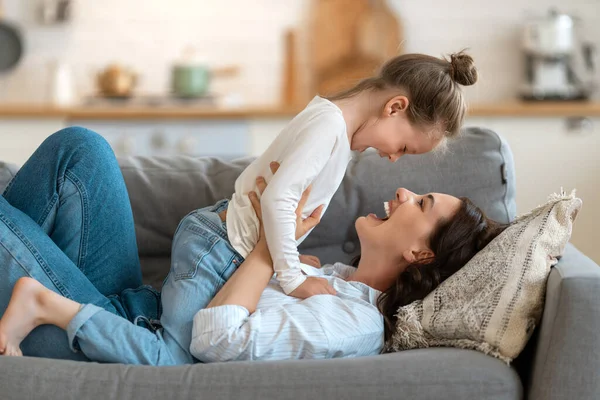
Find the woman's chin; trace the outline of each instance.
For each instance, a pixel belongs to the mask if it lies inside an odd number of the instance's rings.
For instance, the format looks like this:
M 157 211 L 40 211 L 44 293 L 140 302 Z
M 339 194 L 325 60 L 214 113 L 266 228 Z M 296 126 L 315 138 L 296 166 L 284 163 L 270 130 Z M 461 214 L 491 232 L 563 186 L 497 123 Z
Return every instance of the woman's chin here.
M 357 219 L 355 223 L 355 227 L 358 233 L 359 229 L 360 229 L 367 228 L 365 229 L 377 227 L 381 225 L 385 222 L 385 220 L 377 217 L 376 215 L 371 213 L 366 216 L 362 216 Z

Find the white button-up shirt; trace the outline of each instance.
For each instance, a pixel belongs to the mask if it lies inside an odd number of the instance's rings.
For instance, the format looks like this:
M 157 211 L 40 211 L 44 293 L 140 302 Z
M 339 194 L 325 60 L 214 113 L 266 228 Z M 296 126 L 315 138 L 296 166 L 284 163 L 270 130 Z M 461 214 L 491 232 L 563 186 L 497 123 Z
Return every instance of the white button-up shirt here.
M 325 278 L 338 291 L 336 295 L 316 295 L 303 300 L 286 295 L 276 280 L 272 279 L 262 294 L 255 312 L 251 314 L 243 306 L 227 305 L 200 310 L 194 317 L 192 339 L 190 349 L 192 355 L 202 362 L 217 362 L 235 360 L 261 360 L 316 359 L 365 356 L 379 354 L 384 344 L 383 317 L 375 305 L 380 292 L 363 283 L 345 280 L 356 269 L 340 263 L 318 269 L 313 268 L 315 275 Z

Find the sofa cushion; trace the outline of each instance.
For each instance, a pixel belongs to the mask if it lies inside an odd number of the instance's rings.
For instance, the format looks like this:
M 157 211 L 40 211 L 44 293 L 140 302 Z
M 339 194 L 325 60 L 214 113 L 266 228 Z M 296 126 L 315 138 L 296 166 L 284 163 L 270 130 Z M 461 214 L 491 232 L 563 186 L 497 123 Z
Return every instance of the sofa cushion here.
M 489 130 L 477 128 L 468 128 L 463 130 L 460 138 L 449 142 L 447 152 L 403 156 L 395 163 L 391 163 L 373 151 L 358 154 L 349 166 L 344 179 L 321 222 L 301 246 L 301 251 L 319 256 L 322 262 L 349 262 L 360 252 L 359 244 L 354 225 L 356 218 L 372 212 L 384 217 L 383 202 L 394 198 L 396 189 L 402 186 L 416 193 L 440 192 L 458 196 L 467 196 L 490 217 L 501 222 L 508 222 L 514 218 L 516 212 L 514 167 L 512 155 L 507 143 L 495 133 Z
M 209 157 L 195 158 L 187 156 L 153 157 L 134 156 L 118 159 L 127 186 L 135 221 L 139 252 L 142 257 L 170 256 L 173 234 L 180 220 L 192 210 L 214 204 L 218 200 L 231 196 L 236 178 L 252 160 L 252 158 L 241 159 L 232 161 Z
M 523 398 L 523 387 L 516 372 L 498 360 L 470 350 L 444 349 L 426 349 L 366 357 L 325 360 L 304 360 L 257 362 L 253 361 L 219 363 L 169 367 L 153 367 L 90 363 L 22 357 L 4 357 L 0 379 L 3 399 L 36 398 L 41 392 L 48 399 L 156 399 L 172 400 L 198 398 L 204 400 L 271 400 L 304 400 L 337 399 L 352 400 L 375 399 L 380 400 L 403 399 L 518 400 Z
M 3 193 L 7 185 L 17 172 L 18 168 L 16 165 L 3 162 L 0 161 L 0 194 Z
M 478 128 L 466 128 L 459 139 L 450 142 L 447 150 L 444 154 L 434 153 L 416 156 L 406 155 L 394 164 L 382 159 L 373 151 L 356 154 L 349 166 L 345 177 L 321 222 L 300 247 L 302 253 L 318 255 L 323 263 L 331 263 L 336 261 L 349 262 L 360 250 L 354 227 L 356 217 L 373 212 L 383 215 L 383 202 L 393 197 L 397 187 L 405 187 L 418 193 L 434 191 L 469 197 L 491 217 L 502 222 L 507 222 L 515 217 L 515 184 L 512 154 L 506 142 L 492 131 Z M 210 205 L 222 198 L 231 196 L 236 178 L 251 159 L 228 161 L 211 158 L 194 158 L 182 156 L 166 157 L 130 157 L 119 160 L 129 192 L 136 224 L 140 254 L 144 256 L 169 256 L 171 239 L 180 219 L 194 209 Z

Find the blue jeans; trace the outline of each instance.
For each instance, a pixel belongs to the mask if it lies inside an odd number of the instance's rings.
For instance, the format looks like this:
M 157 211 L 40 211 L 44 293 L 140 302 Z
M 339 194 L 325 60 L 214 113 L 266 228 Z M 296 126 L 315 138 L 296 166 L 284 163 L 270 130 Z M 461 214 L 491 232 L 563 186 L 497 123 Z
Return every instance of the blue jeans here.
M 132 213 L 127 192 L 120 169 L 110 147 L 102 137 L 86 129 L 74 127 L 61 130 L 45 140 L 19 171 L 0 198 L 0 318 L 6 309 L 15 283 L 20 277 L 33 277 L 52 290 L 74 301 L 93 304 L 123 322 L 140 321 L 143 326 L 160 315 L 160 295 L 148 286 L 142 286 L 142 282 Z M 20 344 L 24 355 L 77 360 L 88 360 L 85 354 L 71 351 L 66 333 L 57 327 L 46 325 L 37 328 Z
M 33 277 L 52 290 L 84 305 L 68 326 L 66 332 L 49 325 L 36 328 L 21 345 L 24 355 L 105 362 L 157 365 L 170 365 L 196 362 L 189 352 L 194 314 L 205 307 L 244 259 L 231 246 L 227 238 L 226 224 L 220 221 L 218 213 L 227 208 L 228 200 L 222 200 L 215 205 L 191 212 L 180 222 L 173 240 L 171 269 L 164 282 L 162 296 L 148 286 L 142 286 L 132 214 L 127 193 L 119 167 L 109 146 L 101 136 L 82 128 L 68 128 L 49 137 L 20 170 L 0 199 L 0 318 L 6 309 L 14 283 L 22 276 Z
M 171 258 L 171 269 L 164 282 L 162 293 L 162 313 L 159 326 L 151 330 L 144 329 L 120 318 L 96 305 L 90 304 L 85 305 L 66 328 L 72 343 L 76 344 L 88 357 L 96 361 L 152 365 L 174 365 L 198 362 L 189 352 L 194 315 L 201 309 L 206 307 L 219 290 L 243 261 L 242 257 L 233 249 L 228 240 L 225 223 L 221 222 L 218 213 L 227 208 L 228 200 L 221 200 L 216 205 L 193 211 L 182 219 L 174 235 Z

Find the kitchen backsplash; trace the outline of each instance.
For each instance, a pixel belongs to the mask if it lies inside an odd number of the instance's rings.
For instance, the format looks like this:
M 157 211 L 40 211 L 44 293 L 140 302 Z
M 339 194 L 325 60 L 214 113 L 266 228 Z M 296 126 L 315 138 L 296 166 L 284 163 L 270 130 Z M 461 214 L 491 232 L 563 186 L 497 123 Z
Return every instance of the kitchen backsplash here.
M 236 78 L 215 82 L 214 91 L 222 93 L 239 93 L 246 102 L 253 104 L 276 104 L 280 99 L 283 59 L 283 33 L 287 28 L 297 26 L 305 20 L 311 0 L 170 0 L 74 0 L 73 19 L 66 25 L 42 26 L 34 18 L 38 0 L 4 0 L 6 18 L 23 28 L 26 44 L 26 54 L 17 69 L 0 76 L 0 101 L 29 102 L 46 102 L 48 98 L 49 64 L 55 60 L 68 63 L 73 70 L 78 93 L 83 95 L 92 93 L 95 73 L 111 62 L 117 62 L 133 67 L 140 75 L 139 90 L 145 93 L 163 93 L 169 89 L 170 68 L 174 60 L 178 59 L 186 46 L 194 46 L 210 66 L 239 65 L 242 72 Z M 480 71 L 480 83 L 467 89 L 470 102 L 485 102 L 513 98 L 522 79 L 522 54 L 520 48 L 520 35 L 527 13 L 544 14 L 551 6 L 561 6 L 560 10 L 580 16 L 583 20 L 584 36 L 600 45 L 600 0 L 573 0 L 568 3 L 545 0 L 531 0 L 526 3 L 516 0 L 493 2 L 477 0 L 458 0 L 451 2 L 440 0 L 389 0 L 389 4 L 398 14 L 403 24 L 406 51 L 440 55 L 469 47 Z

